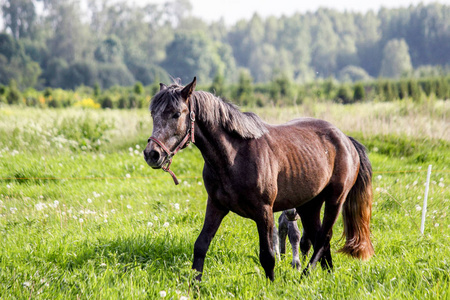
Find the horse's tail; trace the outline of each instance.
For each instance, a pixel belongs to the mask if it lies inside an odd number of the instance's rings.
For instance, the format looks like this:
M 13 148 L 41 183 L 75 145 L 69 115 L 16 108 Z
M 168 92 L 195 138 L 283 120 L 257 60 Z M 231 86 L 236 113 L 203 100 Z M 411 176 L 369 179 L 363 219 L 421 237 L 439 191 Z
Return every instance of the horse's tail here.
M 372 207 L 372 168 L 364 146 L 354 139 L 349 137 L 358 152 L 360 159 L 360 164 L 359 171 L 356 182 L 350 191 L 344 204 L 342 210 L 344 226 L 344 234 L 346 238 L 345 246 L 339 251 L 360 259 L 367 260 L 375 253 L 370 238 L 370 222 Z

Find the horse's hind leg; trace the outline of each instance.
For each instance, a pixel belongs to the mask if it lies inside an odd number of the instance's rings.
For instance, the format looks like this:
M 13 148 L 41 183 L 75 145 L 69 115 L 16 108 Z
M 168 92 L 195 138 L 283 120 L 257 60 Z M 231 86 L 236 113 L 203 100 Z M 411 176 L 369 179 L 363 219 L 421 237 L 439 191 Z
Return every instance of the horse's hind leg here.
M 315 248 L 316 237 L 321 229 L 320 212 L 324 201 L 323 197 L 318 196 L 311 200 L 302 206 L 297 208 L 297 211 L 300 216 L 301 221 L 303 226 L 303 235 L 300 242 L 300 245 L 303 256 L 305 258 L 309 251 L 312 243 L 315 251 Z
M 342 187 L 333 189 L 333 185 L 329 187 L 330 193 L 323 194 L 323 196 L 329 195 L 326 197 L 324 215 L 322 225 L 319 230 L 313 243 L 314 247 L 314 252 L 308 265 L 302 273 L 307 274 L 309 267 L 314 268 L 316 264 L 320 261 L 323 268 L 331 270 L 333 268 L 331 256 L 330 243 L 332 235 L 332 228 L 336 221 L 344 201 L 347 195 L 348 191 Z
M 303 259 L 307 259 L 306 258 L 311 247 L 311 241 L 309 237 L 307 235 L 305 230 L 303 230 L 303 232 L 302 236 L 300 240 L 300 251 L 301 249 Z

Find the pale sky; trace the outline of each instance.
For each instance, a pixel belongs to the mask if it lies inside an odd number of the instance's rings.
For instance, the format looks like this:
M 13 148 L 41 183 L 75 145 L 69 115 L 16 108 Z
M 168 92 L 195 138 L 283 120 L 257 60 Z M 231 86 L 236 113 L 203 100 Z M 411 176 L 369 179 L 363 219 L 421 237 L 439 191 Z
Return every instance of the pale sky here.
M 190 0 L 193 6 L 193 15 L 199 17 L 207 22 L 216 21 L 223 17 L 227 25 L 231 25 L 242 19 L 250 19 L 256 11 L 260 16 L 265 17 L 272 15 L 279 17 L 283 14 L 289 16 L 297 12 L 304 13 L 308 11 L 314 12 L 320 7 L 334 8 L 340 11 L 346 10 L 356 12 L 364 12 L 371 10 L 377 12 L 379 8 L 383 7 L 390 8 L 407 7 L 412 4 L 416 5 L 421 2 L 427 4 L 437 1 L 427 0 L 327 0 L 238 0 Z M 149 2 L 156 3 L 163 3 L 167 0 L 134 0 L 135 3 Z M 450 4 L 450 0 L 439 0 L 438 2 L 444 4 Z

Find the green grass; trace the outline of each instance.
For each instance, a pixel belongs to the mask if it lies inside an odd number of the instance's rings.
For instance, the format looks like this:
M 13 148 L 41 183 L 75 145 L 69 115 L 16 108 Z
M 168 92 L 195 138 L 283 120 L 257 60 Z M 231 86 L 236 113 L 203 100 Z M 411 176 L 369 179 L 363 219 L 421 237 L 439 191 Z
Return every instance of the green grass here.
M 194 273 L 191 269 L 194 243 L 202 227 L 207 196 L 201 179 L 202 159 L 198 150 L 191 146 L 176 156 L 172 168 L 182 182 L 179 186 L 175 186 L 169 174 L 148 168 L 143 160 L 141 152 L 151 131 L 150 117 L 145 110 L 129 111 L 42 110 L 34 109 L 0 108 L 0 253 L 0 299 L 87 299 L 158 299 L 165 290 L 167 299 L 193 298 L 244 299 L 450 299 L 450 218 L 449 137 L 429 137 L 413 128 L 395 128 L 383 133 L 369 125 L 378 121 L 367 117 L 366 108 L 383 120 L 389 110 L 389 117 L 403 124 L 415 116 L 419 120 L 427 117 L 431 126 L 442 127 L 442 118 L 448 118 L 448 103 L 438 102 L 435 107 L 424 109 L 413 107 L 413 114 L 381 104 L 315 106 L 256 111 L 272 122 L 282 122 L 299 111 L 302 116 L 307 109 L 311 115 L 326 117 L 367 145 L 374 170 L 374 200 L 372 226 L 373 239 L 376 255 L 370 261 L 362 262 L 333 252 L 335 270 L 330 274 L 317 268 L 306 279 L 290 267 L 290 247 L 286 258 L 276 263 L 274 283 L 268 282 L 258 260 L 258 240 L 256 227 L 252 221 L 231 214 L 226 217 L 210 247 L 205 264 L 205 272 L 201 283 L 192 281 Z M 421 236 L 419 229 L 427 165 L 433 164 L 425 233 Z M 335 226 L 332 248 L 334 252 L 341 246 L 342 223 L 340 218 Z M 348 116 L 359 116 L 362 130 L 347 125 Z

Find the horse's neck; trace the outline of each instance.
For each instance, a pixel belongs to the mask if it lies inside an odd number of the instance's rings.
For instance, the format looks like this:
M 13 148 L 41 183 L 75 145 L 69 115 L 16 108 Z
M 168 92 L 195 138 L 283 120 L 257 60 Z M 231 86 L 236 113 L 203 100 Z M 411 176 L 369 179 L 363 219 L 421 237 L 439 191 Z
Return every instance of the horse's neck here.
M 236 153 L 237 140 L 229 133 L 219 126 L 212 128 L 200 121 L 198 121 L 196 125 L 195 136 L 195 144 L 202 154 L 206 163 L 215 168 L 225 169 L 231 166 L 233 163 Z

